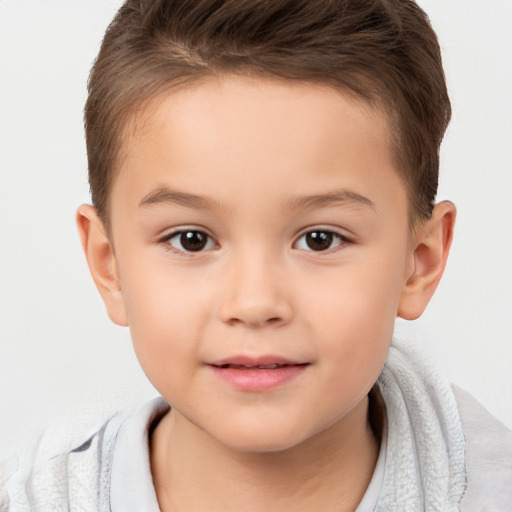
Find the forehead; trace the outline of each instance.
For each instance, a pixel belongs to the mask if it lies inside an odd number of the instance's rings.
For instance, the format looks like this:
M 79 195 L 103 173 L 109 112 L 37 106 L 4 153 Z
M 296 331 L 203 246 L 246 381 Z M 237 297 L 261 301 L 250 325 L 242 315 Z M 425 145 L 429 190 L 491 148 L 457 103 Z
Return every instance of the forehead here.
M 173 85 L 154 96 L 137 104 L 127 117 L 122 135 L 125 155 L 129 153 L 134 139 L 142 140 L 175 119 L 174 128 L 184 136 L 188 134 L 199 134 L 202 125 L 207 129 L 211 124 L 205 125 L 206 118 L 218 123 L 216 129 L 244 126 L 246 135 L 249 125 L 253 125 L 252 135 L 256 136 L 259 128 L 264 127 L 266 133 L 272 127 L 289 129 L 293 123 L 297 129 L 292 132 L 297 137 L 301 128 L 308 127 L 305 134 L 309 137 L 329 123 L 333 129 L 340 122 L 346 124 L 362 118 L 369 122 L 368 128 L 377 135 L 385 134 L 386 143 L 392 144 L 391 130 L 393 122 L 389 122 L 387 110 L 356 95 L 353 91 L 334 87 L 322 82 L 293 81 L 276 77 L 229 74 L 222 74 L 203 77 L 183 84 Z
M 365 188 L 374 188 L 382 180 L 375 177 L 387 171 L 396 174 L 392 156 L 390 131 L 385 113 L 352 95 L 324 85 L 260 78 L 232 76 L 212 78 L 187 87 L 169 91 L 146 103 L 132 118 L 125 133 L 124 154 L 113 192 L 114 201 L 117 189 L 127 191 L 127 182 L 132 184 L 131 191 L 143 196 L 149 192 L 148 187 L 165 184 L 162 180 L 178 181 L 183 187 L 212 186 L 205 182 L 212 177 L 215 183 L 234 183 L 242 177 L 239 188 L 259 189 L 262 181 L 268 195 L 296 189 L 298 193 L 320 192 L 337 173 L 333 171 L 349 168 L 353 171 L 345 175 L 345 186 L 353 188 L 359 174 L 367 176 Z
M 298 121 L 299 125 L 305 121 L 312 127 L 312 123 L 319 121 L 323 123 L 334 120 L 346 122 L 363 117 L 374 125 L 377 130 L 388 123 L 386 110 L 358 96 L 351 90 L 334 87 L 322 82 L 293 81 L 276 77 L 229 74 L 208 76 L 183 84 L 171 87 L 145 101 L 129 116 L 124 133 L 125 138 L 138 137 L 156 128 L 159 123 L 168 123 L 170 111 L 180 118 L 182 132 L 195 123 L 194 130 L 198 128 L 197 119 L 204 121 L 206 116 L 215 117 L 224 125 L 228 120 L 233 124 L 239 125 L 246 121 L 252 121 L 255 127 L 266 123 L 268 128 L 272 120 L 277 120 L 282 123 L 290 119 L 291 113 L 293 121 Z M 287 114 L 284 118 L 279 115 L 283 113 Z M 267 107 L 271 107 L 272 112 Z

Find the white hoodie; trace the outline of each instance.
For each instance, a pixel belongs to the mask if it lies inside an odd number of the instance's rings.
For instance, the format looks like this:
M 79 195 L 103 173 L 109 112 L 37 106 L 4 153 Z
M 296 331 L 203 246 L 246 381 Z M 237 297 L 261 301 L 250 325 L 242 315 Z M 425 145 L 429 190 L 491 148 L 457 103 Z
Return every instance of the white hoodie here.
M 356 512 L 456 512 L 512 512 L 512 433 L 482 408 L 470 395 L 459 389 L 451 387 L 418 350 L 408 344 L 394 340 L 378 383 L 386 408 L 386 423 L 383 442 L 374 475 L 366 494 Z M 56 431 L 48 432 L 25 454 L 10 459 L 0 466 L 0 512 L 56 511 L 85 512 L 158 512 L 159 508 L 151 478 L 148 443 L 148 431 L 169 410 L 162 398 L 151 401 L 137 411 L 115 415 L 96 431 L 74 444 L 64 440 L 73 437 Z

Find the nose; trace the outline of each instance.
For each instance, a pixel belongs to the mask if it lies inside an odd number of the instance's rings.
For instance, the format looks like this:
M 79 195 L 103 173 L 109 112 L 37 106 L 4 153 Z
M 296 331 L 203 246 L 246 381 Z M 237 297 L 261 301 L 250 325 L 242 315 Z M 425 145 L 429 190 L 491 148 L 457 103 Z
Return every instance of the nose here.
M 227 280 L 222 284 L 225 290 L 219 312 L 222 321 L 230 325 L 243 325 L 253 328 L 261 328 L 267 326 L 277 327 L 287 324 L 292 319 L 293 311 L 291 297 L 287 290 L 287 285 L 282 267 L 269 258 L 257 257 L 253 254 L 231 262 Z

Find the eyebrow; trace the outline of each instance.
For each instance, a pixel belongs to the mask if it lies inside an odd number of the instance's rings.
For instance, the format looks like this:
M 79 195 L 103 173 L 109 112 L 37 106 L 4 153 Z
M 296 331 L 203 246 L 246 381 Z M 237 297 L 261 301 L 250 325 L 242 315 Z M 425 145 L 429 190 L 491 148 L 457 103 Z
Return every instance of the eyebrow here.
M 173 190 L 165 186 L 159 186 L 151 191 L 143 197 L 139 204 L 139 207 L 148 207 L 160 204 L 175 204 L 186 207 L 193 208 L 213 209 L 217 204 L 212 200 L 203 196 Z
M 304 196 L 295 198 L 291 201 L 290 206 L 293 209 L 309 209 L 326 207 L 331 206 L 337 203 L 350 203 L 370 208 L 377 212 L 375 204 L 367 197 L 356 192 L 344 189 L 342 189 L 326 193 Z
M 326 207 L 339 203 L 350 203 L 363 206 L 368 207 L 376 211 L 376 206 L 370 199 L 356 192 L 344 189 L 325 193 L 298 197 L 291 200 L 288 207 L 293 210 L 310 209 Z M 154 189 L 144 196 L 140 202 L 138 207 L 148 207 L 160 204 L 175 204 L 186 207 L 192 208 L 213 209 L 217 207 L 217 203 L 213 200 L 206 197 L 174 190 L 164 186 L 159 186 Z

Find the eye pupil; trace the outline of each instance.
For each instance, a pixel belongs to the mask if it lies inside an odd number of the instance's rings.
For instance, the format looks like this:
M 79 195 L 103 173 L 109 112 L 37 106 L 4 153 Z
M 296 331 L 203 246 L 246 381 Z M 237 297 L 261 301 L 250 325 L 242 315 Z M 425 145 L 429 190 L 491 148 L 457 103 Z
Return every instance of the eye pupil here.
M 206 234 L 199 231 L 189 231 L 181 233 L 180 238 L 180 242 L 183 248 L 188 251 L 199 251 L 203 249 L 206 245 L 208 240 L 208 236 Z
M 320 251 L 325 250 L 331 247 L 333 240 L 333 233 L 328 232 L 324 231 L 312 231 L 306 235 L 306 242 L 309 248 L 314 251 Z

